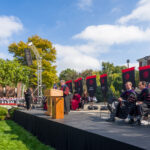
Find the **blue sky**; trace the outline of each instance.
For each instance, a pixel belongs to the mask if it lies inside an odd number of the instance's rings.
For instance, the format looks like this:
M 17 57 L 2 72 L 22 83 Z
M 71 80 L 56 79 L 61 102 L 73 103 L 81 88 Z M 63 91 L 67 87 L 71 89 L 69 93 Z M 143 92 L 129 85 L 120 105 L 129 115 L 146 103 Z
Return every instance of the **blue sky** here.
M 36 34 L 51 41 L 55 45 L 57 52 L 57 69 L 59 73 L 62 69 L 70 68 L 78 70 L 76 71 L 81 71 L 85 69 L 94 69 L 98 70 L 101 66 L 101 61 L 107 61 L 112 62 L 116 65 L 124 65 L 129 58 L 131 62 L 131 66 L 137 66 L 137 59 L 150 54 L 150 8 L 150 0 L 126 0 L 122 1 L 118 0 L 31 0 L 12 0 L 14 1 L 6 0 L 4 1 L 0 0 L 0 58 L 8 59 L 12 59 L 12 57 L 8 52 L 8 45 L 13 42 L 17 42 L 21 40 L 26 42 L 28 37 Z

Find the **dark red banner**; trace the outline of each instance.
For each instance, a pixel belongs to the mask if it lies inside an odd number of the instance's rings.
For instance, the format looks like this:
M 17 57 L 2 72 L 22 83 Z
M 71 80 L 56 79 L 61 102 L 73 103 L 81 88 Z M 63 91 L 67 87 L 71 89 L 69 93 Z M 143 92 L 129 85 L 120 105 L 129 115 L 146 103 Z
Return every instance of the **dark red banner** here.
M 139 67 L 139 73 L 140 81 L 143 81 L 150 82 L 150 65 L 148 66 Z
M 133 87 L 135 88 L 136 84 L 135 86 L 135 67 L 131 67 L 133 68 L 123 69 L 122 72 L 123 86 L 124 90 L 125 88 L 125 86 L 126 82 L 130 81 L 131 82 Z
M 83 79 L 82 78 L 78 78 L 78 94 L 82 95 L 83 91 Z
M 92 75 L 94 76 L 90 76 L 86 77 L 86 81 L 87 89 L 88 92 L 90 97 L 93 97 L 96 91 L 97 86 L 96 81 L 96 75 Z
M 74 80 L 75 90 L 76 93 L 78 93 L 78 80 Z
M 108 89 L 107 80 L 107 74 L 102 74 L 104 75 L 100 75 L 100 80 L 102 93 L 105 94 L 106 94 Z
M 72 85 L 72 80 L 68 80 L 70 81 L 66 81 L 66 85 L 68 86 L 71 93 L 73 92 Z
M 74 81 L 75 85 L 75 89 L 76 93 L 80 94 L 81 96 L 83 92 L 83 82 L 82 78 L 78 78 L 78 79 Z

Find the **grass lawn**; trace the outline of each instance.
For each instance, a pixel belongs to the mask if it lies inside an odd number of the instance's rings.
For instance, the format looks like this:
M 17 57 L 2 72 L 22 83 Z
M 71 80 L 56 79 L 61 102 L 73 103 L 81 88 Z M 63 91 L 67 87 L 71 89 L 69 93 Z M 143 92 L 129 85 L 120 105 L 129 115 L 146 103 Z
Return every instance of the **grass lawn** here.
M 54 149 L 41 143 L 38 139 L 21 127 L 14 122 L 10 120 L 5 120 L 7 121 L 0 121 L 0 150 L 54 150 Z

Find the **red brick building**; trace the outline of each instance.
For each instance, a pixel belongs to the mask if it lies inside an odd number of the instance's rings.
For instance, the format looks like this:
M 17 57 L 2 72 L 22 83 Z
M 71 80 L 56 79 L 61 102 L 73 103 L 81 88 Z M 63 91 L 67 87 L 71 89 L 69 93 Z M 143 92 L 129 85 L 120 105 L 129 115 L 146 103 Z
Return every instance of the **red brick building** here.
M 137 60 L 139 63 L 139 67 L 150 65 L 150 56 L 146 56 Z
M 18 98 L 22 97 L 22 94 L 23 90 L 22 92 L 23 88 L 22 89 L 23 84 L 22 83 L 18 83 L 16 88 L 14 87 L 9 87 L 11 86 L 2 87 L 0 84 L 0 97 L 12 97 L 17 96 Z

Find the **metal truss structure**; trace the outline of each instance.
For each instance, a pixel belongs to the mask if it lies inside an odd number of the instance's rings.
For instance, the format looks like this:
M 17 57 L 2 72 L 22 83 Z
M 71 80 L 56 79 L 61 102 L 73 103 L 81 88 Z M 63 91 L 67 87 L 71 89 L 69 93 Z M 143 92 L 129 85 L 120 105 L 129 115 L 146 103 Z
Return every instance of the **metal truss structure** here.
M 33 44 L 31 41 L 28 45 L 30 46 L 30 48 L 33 52 L 36 57 L 37 63 L 37 83 L 38 87 L 37 85 L 38 97 L 38 102 L 41 102 L 43 96 L 42 89 L 42 58 L 39 53 L 37 49 Z

